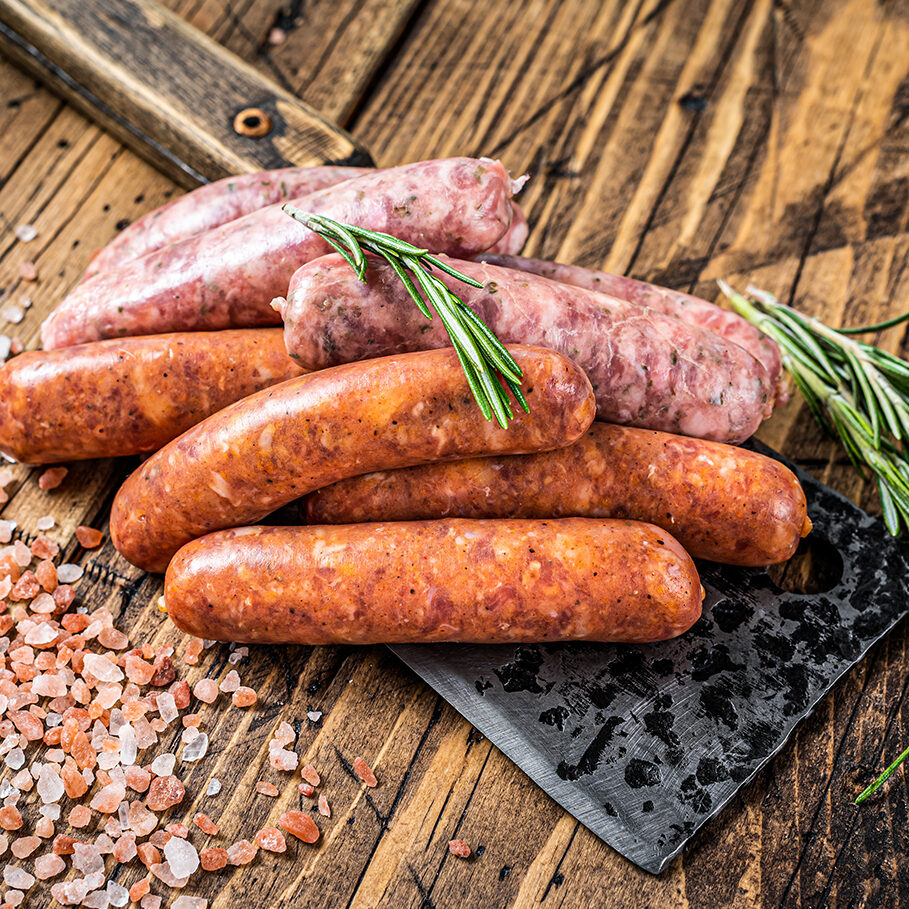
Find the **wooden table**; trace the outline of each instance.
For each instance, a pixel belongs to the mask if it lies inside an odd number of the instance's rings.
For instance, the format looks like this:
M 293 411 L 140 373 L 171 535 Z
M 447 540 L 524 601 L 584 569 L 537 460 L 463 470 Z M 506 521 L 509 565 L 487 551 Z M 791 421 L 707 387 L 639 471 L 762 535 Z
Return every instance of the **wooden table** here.
M 383 165 L 452 154 L 493 155 L 534 177 L 523 195 L 532 227 L 528 253 L 623 272 L 715 298 L 715 277 L 755 283 L 836 324 L 877 321 L 909 305 L 909 11 L 905 2 L 849 2 L 537 0 L 291 0 L 169 0 L 174 10 L 353 132 Z M 902 625 L 835 689 L 771 764 L 659 879 L 637 870 L 585 830 L 382 648 L 259 649 L 241 670 L 262 697 L 255 712 L 205 710 L 214 754 L 187 774 L 188 790 L 197 797 L 210 774 L 225 782 L 220 801 L 206 801 L 228 838 L 249 835 L 300 798 L 291 783 L 277 800 L 251 794 L 256 779 L 278 775 L 263 768 L 270 731 L 282 717 L 299 729 L 298 751 L 321 770 L 334 812 L 318 849 L 291 845 L 288 856 L 267 856 L 232 874 L 207 875 L 187 891 L 213 898 L 214 907 L 733 907 L 744 906 L 876 907 L 909 905 L 907 778 L 902 772 L 860 810 L 850 803 L 858 789 L 909 742 L 909 630 Z M 0 64 L 0 287 L 35 300 L 23 324 L 6 329 L 34 348 L 41 319 L 80 275 L 91 253 L 127 222 L 173 195 L 176 186 L 6 62 Z M 48 495 L 24 467 L 2 515 L 33 531 L 36 517 L 51 511 L 59 524 L 52 533 L 75 553 L 72 531 L 81 522 L 104 527 L 111 497 L 129 464 L 98 462 L 73 465 L 63 488 Z M 85 601 L 108 604 L 134 638 L 186 644 L 153 607 L 160 582 L 132 569 L 107 546 L 87 560 L 89 577 L 79 590 Z M 871 510 L 876 498 L 796 400 L 764 426 L 760 437 Z M 381 785 L 365 796 L 344 765 L 359 753 L 373 764 Z M 208 650 L 190 678 L 224 672 L 227 648 Z M 30 258 L 39 265 L 40 283 L 17 288 L 17 264 Z M 447 854 L 447 842 L 459 836 L 479 852 L 466 863 Z M 29 221 L 38 228 L 37 241 L 21 245 L 6 227 Z M 901 328 L 879 340 L 898 351 L 906 336 Z M 274 25 L 287 31 L 283 45 L 266 41 Z M 140 875 L 132 868 L 119 876 L 128 885 Z

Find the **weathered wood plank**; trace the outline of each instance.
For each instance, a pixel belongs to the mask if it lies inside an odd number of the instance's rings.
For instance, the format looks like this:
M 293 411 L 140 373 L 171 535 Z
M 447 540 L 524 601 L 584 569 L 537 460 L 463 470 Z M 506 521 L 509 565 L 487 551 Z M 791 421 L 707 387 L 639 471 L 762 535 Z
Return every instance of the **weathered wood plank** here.
M 535 179 L 525 192 L 533 228 L 530 250 L 593 264 L 607 263 L 714 296 L 711 280 L 719 275 L 756 280 L 827 319 L 873 320 L 906 307 L 906 18 L 893 9 L 842 3 L 797 8 L 735 0 L 694 3 L 502 2 L 494 12 L 466 0 L 438 0 L 415 10 L 408 35 L 372 93 L 358 102 L 351 89 L 344 105 L 357 106 L 353 127 L 384 163 L 450 153 L 496 153 L 514 170 L 531 169 Z M 909 904 L 909 885 L 899 863 L 907 848 L 906 785 L 901 775 L 860 812 L 848 800 L 906 741 L 909 630 L 902 628 L 845 680 L 773 763 L 659 880 L 637 871 L 582 828 L 385 653 L 366 651 L 254 649 L 240 674 L 263 693 L 261 705 L 249 712 L 203 707 L 204 723 L 219 753 L 193 771 L 193 793 L 210 773 L 226 782 L 222 796 L 200 802 L 231 837 L 247 834 L 299 798 L 289 787 L 277 801 L 248 794 L 256 779 L 281 777 L 262 767 L 270 731 L 282 717 L 300 726 L 298 750 L 321 769 L 333 810 L 321 845 L 201 881 L 198 890 L 221 907 L 261 894 L 260 905 L 464 907 L 469 906 L 897 906 Z M 3 133 L 0 142 L 17 151 L 0 205 L 40 224 L 37 242 L 8 245 L 0 263 L 0 285 L 13 288 L 19 259 L 36 258 L 43 278 L 28 291 L 36 303 L 16 333 L 33 342 L 39 319 L 82 270 L 89 248 L 106 240 L 120 218 L 131 218 L 162 200 L 174 187 L 45 94 L 0 71 L 45 119 L 27 137 Z M 54 494 L 39 493 L 29 472 L 5 511 L 33 532 L 35 517 L 52 510 L 62 524 L 53 533 L 79 557 L 70 535 L 75 523 L 94 519 L 117 474 L 84 464 Z M 151 605 L 160 588 L 110 553 L 94 553 L 83 597 L 108 601 L 140 640 L 184 642 Z M 768 424 L 762 434 L 848 494 L 874 503 L 859 479 L 795 401 Z M 251 60 L 260 52 L 276 5 L 188 3 L 180 10 Z M 305 7 L 303 23 L 280 48 L 266 51 L 318 86 L 326 61 L 302 73 L 320 51 L 341 68 L 363 23 L 350 16 L 345 39 L 329 49 Z M 374 764 L 382 785 L 366 800 L 334 750 L 346 757 L 359 752 Z M 446 842 L 455 835 L 486 849 L 467 863 L 447 856 Z M 226 649 L 208 650 L 189 679 L 225 671 Z M 60 137 L 79 150 L 79 161 L 53 157 Z M 326 712 L 317 725 L 305 718 L 309 707 Z M 294 60 L 293 40 L 308 50 Z
M 123 0 L 116 6 L 66 0 L 24 3 L 19 0 L 1 0 L 0 11 L 4 47 L 22 66 L 30 66 L 71 102 L 90 112 L 121 139 L 185 186 L 245 171 L 301 164 L 369 162 L 368 153 L 343 132 L 300 101 L 153 0 Z M 247 136 L 234 127 L 234 118 L 245 109 L 257 111 L 256 122 L 269 120 L 264 133 Z

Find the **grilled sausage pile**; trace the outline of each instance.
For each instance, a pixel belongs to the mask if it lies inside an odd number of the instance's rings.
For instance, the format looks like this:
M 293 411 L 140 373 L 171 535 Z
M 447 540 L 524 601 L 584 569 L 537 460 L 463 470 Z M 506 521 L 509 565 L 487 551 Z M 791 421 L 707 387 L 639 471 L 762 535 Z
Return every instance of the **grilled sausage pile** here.
M 208 639 L 277 643 L 656 641 L 682 634 L 699 618 L 703 593 L 692 556 L 749 567 L 784 561 L 811 527 L 796 476 L 777 462 L 737 447 L 787 397 L 778 348 L 747 322 L 707 301 L 619 276 L 518 256 L 529 227 L 512 194 L 520 186 L 497 161 L 454 157 L 388 169 L 294 168 L 230 178 L 189 193 L 135 222 L 94 258 L 84 278 L 41 327 L 44 351 L 22 354 L 0 368 L 0 450 L 26 464 L 153 453 L 125 482 L 112 504 L 111 540 L 138 567 L 165 572 L 165 607 L 179 628 Z M 508 346 L 523 372 L 522 389 L 531 407 L 504 428 L 483 419 L 441 324 L 422 317 L 391 268 L 371 260 L 364 283 L 324 241 L 280 211 L 285 200 L 306 211 L 396 236 L 444 256 L 483 287 L 451 281 L 450 287 Z M 247 526 L 294 502 L 300 526 Z

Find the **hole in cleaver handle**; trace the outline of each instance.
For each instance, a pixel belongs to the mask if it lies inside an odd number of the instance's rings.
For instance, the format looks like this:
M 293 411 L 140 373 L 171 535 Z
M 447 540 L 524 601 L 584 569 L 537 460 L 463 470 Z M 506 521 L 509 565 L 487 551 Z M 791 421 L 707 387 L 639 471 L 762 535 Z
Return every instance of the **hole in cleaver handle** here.
M 0 0 L 0 51 L 89 116 L 162 171 L 187 188 L 236 173 L 294 165 L 333 163 L 365 166 L 373 163 L 368 152 L 343 130 L 153 0 Z M 237 123 L 250 122 L 248 110 L 259 112 L 259 128 L 237 127 Z

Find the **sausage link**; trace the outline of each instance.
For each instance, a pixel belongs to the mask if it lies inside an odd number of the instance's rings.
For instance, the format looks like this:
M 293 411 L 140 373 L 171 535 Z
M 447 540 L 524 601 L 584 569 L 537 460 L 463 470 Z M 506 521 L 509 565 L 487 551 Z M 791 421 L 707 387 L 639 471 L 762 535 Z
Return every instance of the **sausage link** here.
M 43 347 L 50 349 L 106 338 L 182 331 L 272 325 L 281 321 L 269 305 L 274 295 L 285 293 L 296 268 L 330 250 L 329 244 L 288 216 L 277 203 L 208 231 L 179 241 L 156 252 L 95 276 L 73 290 L 41 326 Z M 295 200 L 308 211 L 396 236 L 432 250 L 471 256 L 491 247 L 510 227 L 512 181 L 501 163 L 488 160 L 457 158 L 423 162 L 368 174 Z
M 506 251 L 497 247 L 478 258 L 489 263 L 542 276 L 566 284 L 604 293 L 615 298 L 651 308 L 685 322 L 711 331 L 746 349 L 764 366 L 775 389 L 776 403 L 782 405 L 788 400 L 788 390 L 783 378 L 781 353 L 778 344 L 739 315 L 693 295 L 622 276 L 576 266 L 508 254 L 500 255 Z
M 458 642 L 491 643 L 578 641 L 653 642 L 675 637 L 688 629 L 700 616 L 703 593 L 695 566 L 680 544 L 660 528 L 636 522 L 574 518 L 558 520 L 453 520 L 322 527 L 246 527 L 214 533 L 183 546 L 169 566 L 165 581 L 165 604 L 170 617 L 182 631 L 208 639 L 256 643 L 344 644 Z
M 217 227 L 271 204 L 301 197 L 359 176 L 370 173 L 373 169 L 333 166 L 285 168 L 226 177 L 185 194 L 146 214 L 128 226 L 94 256 L 84 275 L 83 280 L 158 250 L 169 244 Z
M 560 518 L 570 516 L 631 519 L 653 523 L 672 533 L 693 557 L 742 566 L 759 566 L 788 560 L 810 528 L 804 492 L 794 474 L 779 462 L 759 454 L 723 444 L 597 422 L 576 444 L 549 453 L 476 459 L 380 472 L 349 479 L 310 494 L 305 501 L 306 520 L 312 524 L 343 524 L 376 521 L 404 521 L 443 518 Z
M 505 342 L 546 346 L 572 358 L 586 371 L 594 387 L 600 420 L 727 442 L 739 442 L 753 434 L 764 416 L 770 414 L 772 389 L 765 369 L 748 351 L 716 335 L 644 307 L 533 275 L 483 263 L 451 260 L 451 264 L 484 286 L 475 288 L 442 274 L 444 281 Z M 404 351 L 447 346 L 450 342 L 438 317 L 429 322 L 423 317 L 390 267 L 372 263 L 362 283 L 339 255 L 330 255 L 308 264 L 295 274 L 287 298 L 273 302 L 284 318 L 287 352 L 308 369 Z
M 524 211 L 518 203 L 511 202 L 512 218 L 510 226 L 504 235 L 490 249 L 490 253 L 513 256 L 520 251 L 527 239 L 529 232 L 529 226 Z
M 280 507 L 320 487 L 357 474 L 432 461 L 501 453 L 526 453 L 570 444 L 582 435 L 593 419 L 595 406 L 589 382 L 577 365 L 550 350 L 516 347 L 511 350 L 524 374 L 522 384 L 531 412 L 519 411 L 506 429 L 482 418 L 454 350 L 439 350 L 366 361 L 306 375 L 253 395 L 211 416 L 157 452 L 126 480 L 115 498 L 110 519 L 111 538 L 118 550 L 135 566 L 160 572 L 181 545 L 212 530 L 255 522 Z
M 212 413 L 255 392 L 301 374 L 303 370 L 287 356 L 280 328 L 170 334 L 97 342 L 59 350 L 23 353 L 0 367 L 0 451 L 22 463 L 39 464 L 153 452 Z

